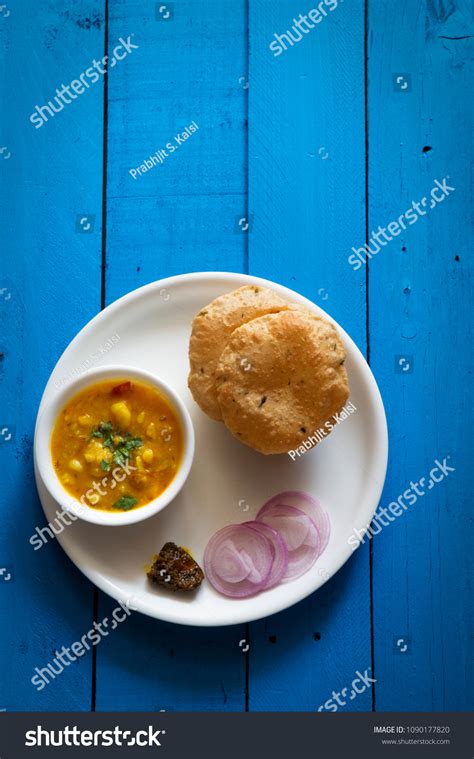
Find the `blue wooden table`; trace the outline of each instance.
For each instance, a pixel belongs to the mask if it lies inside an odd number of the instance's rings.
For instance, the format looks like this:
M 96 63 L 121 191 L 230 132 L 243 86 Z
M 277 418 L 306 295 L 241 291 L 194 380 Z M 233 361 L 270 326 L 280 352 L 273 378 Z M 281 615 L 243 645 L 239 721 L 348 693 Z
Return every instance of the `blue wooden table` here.
M 341 710 L 465 710 L 472 707 L 472 507 L 469 447 L 472 432 L 469 214 L 470 62 L 472 58 L 472 4 L 467 0 L 329 0 L 326 5 L 298 0 L 180 0 L 173 3 L 138 0 L 9 0 L 0 9 L 1 121 L 0 418 L 1 515 L 0 526 L 0 710 L 316 710 L 366 669 L 376 682 Z M 33 672 L 110 612 L 114 602 L 94 588 L 69 561 L 56 541 L 35 553 L 28 541 L 35 527 L 45 523 L 33 480 L 32 447 L 35 416 L 43 388 L 60 354 L 81 327 L 102 308 L 130 290 L 167 275 L 199 270 L 231 270 L 260 275 L 295 288 L 332 314 L 366 354 L 384 397 L 390 436 L 389 469 L 381 505 L 396 501 L 413 482 L 428 477 L 436 459 L 452 469 L 405 513 L 357 551 L 340 572 L 316 594 L 283 613 L 249 625 L 220 629 L 190 629 L 135 615 L 40 693 L 31 683 Z M 372 233 L 397 219 L 417 201 L 421 212 L 375 251 Z M 194 121 L 200 129 L 158 166 L 149 158 Z M 359 254 L 360 267 L 347 260 L 368 241 L 373 255 Z M 293 20 L 320 6 L 302 32 Z M 104 77 L 99 61 L 116 56 Z M 440 200 L 431 204 L 431 189 L 438 187 Z

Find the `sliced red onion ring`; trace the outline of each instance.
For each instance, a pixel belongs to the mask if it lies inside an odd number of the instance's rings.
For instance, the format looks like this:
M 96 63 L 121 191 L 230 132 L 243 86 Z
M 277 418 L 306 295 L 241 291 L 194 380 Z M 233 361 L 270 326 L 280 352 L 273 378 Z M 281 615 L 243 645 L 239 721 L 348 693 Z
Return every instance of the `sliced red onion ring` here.
M 274 558 L 270 574 L 264 589 L 272 588 L 279 583 L 285 575 L 288 567 L 288 560 L 289 552 L 286 544 L 279 532 L 263 522 L 252 521 L 244 523 L 248 527 L 261 533 L 271 542 L 274 553 Z
M 330 523 L 329 516 L 318 501 L 308 493 L 301 491 L 284 491 L 271 498 L 260 510 L 256 518 L 260 520 L 260 515 L 276 504 L 288 506 L 301 510 L 308 515 L 316 526 L 319 534 L 321 544 L 320 553 L 324 551 L 327 546 L 330 535 Z
M 253 566 L 250 558 L 246 552 L 237 550 L 234 544 L 231 540 L 227 540 L 221 545 L 219 558 L 220 562 L 220 575 L 225 582 L 238 583 L 247 578 L 256 583 L 261 582 L 261 578 Z
M 330 534 L 330 523 L 328 514 L 324 511 L 318 501 L 308 494 L 300 491 L 286 491 L 273 497 L 259 511 L 255 521 L 225 527 L 213 535 L 207 544 L 204 555 L 204 568 L 208 579 L 215 589 L 229 597 L 240 598 L 252 596 L 279 583 L 295 579 L 310 569 L 327 546 Z
M 262 531 L 254 529 L 246 524 L 239 524 L 226 526 L 213 535 L 207 544 L 204 555 L 204 570 L 207 577 L 214 588 L 225 595 L 236 598 L 248 597 L 255 594 L 264 589 L 272 578 L 272 571 L 275 559 L 275 541 L 271 541 Z
M 263 507 L 257 515 L 257 520 L 263 522 L 279 532 L 289 549 L 287 570 L 283 578 L 284 582 L 295 579 L 305 573 L 315 562 L 320 554 L 320 540 L 318 531 L 310 517 L 299 509 L 289 506 L 278 504 L 268 507 Z

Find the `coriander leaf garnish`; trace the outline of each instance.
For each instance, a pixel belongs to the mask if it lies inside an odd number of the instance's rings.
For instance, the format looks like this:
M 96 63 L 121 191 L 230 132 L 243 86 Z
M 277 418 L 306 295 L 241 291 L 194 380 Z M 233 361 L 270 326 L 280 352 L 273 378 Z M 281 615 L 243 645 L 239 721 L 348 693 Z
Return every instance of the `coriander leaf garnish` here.
M 101 421 L 91 432 L 91 438 L 102 438 L 102 446 L 112 452 L 112 460 L 114 464 L 123 465 L 130 456 L 130 452 L 142 446 L 144 441 L 138 437 L 131 437 L 129 432 L 122 433 L 121 429 L 114 429 L 112 422 L 105 422 Z M 105 471 L 109 471 L 111 465 L 107 470 L 101 462 L 101 468 Z M 109 463 L 105 459 L 105 463 Z
M 138 503 L 137 499 L 131 496 L 123 495 L 113 504 L 113 508 L 126 511 L 132 509 L 134 505 Z
M 104 433 L 110 433 L 113 431 L 113 427 L 112 422 L 108 421 L 109 422 L 101 422 L 99 426 L 99 429 Z
M 127 440 L 124 445 L 128 452 L 129 451 L 133 450 L 136 448 L 143 446 L 143 441 L 140 437 L 136 437 Z
M 124 464 L 126 460 L 130 457 L 130 452 L 144 445 L 142 439 L 137 437 L 138 438 L 131 438 L 123 442 L 120 442 L 114 450 L 113 453 L 113 459 L 114 463 L 119 464 Z
M 113 452 L 112 457 L 113 462 L 118 465 L 121 465 L 125 463 L 126 455 L 125 457 L 121 450 L 118 449 Z M 128 458 L 128 453 L 127 456 Z
M 105 422 L 101 421 L 96 427 L 92 429 L 91 433 L 91 437 L 101 437 L 105 438 L 111 434 L 113 430 L 113 425 L 111 421 Z
M 103 471 L 108 472 L 110 469 L 110 463 L 104 459 L 104 460 L 101 461 L 100 466 Z

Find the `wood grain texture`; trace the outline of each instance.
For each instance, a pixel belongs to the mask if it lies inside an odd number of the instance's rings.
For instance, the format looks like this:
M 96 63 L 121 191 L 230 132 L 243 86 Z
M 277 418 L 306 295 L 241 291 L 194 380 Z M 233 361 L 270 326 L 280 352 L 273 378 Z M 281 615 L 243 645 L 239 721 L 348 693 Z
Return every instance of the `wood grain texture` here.
M 2 361 L 0 370 L 1 426 L 16 424 L 16 438 L 9 443 L 0 443 L 2 482 L 0 537 L 0 566 L 13 565 L 14 581 L 0 584 L 1 624 L 0 629 L 0 707 L 9 710 L 89 710 L 91 695 L 91 654 L 72 665 L 39 693 L 31 682 L 36 667 L 44 667 L 61 647 L 79 639 L 92 625 L 93 589 L 53 540 L 35 552 L 28 541 L 35 528 L 46 523 L 36 492 L 33 475 L 32 450 L 34 424 L 41 393 L 56 360 L 81 326 L 100 309 L 100 227 L 102 135 L 102 87 L 100 82 L 37 129 L 28 121 L 34 106 L 46 104 L 61 84 L 70 82 L 88 66 L 92 58 L 102 55 L 102 37 L 99 29 L 101 6 L 94 2 L 77 2 L 68 10 L 52 3 L 41 5 L 24 0 L 1 22 L 3 29 L 2 65 L 9 76 L 2 76 L 2 109 L 9 115 L 2 125 L 2 146 L 7 146 L 12 157 L 1 161 L 2 254 L 0 260 L 0 279 L 11 293 L 11 300 L 0 299 Z M 76 233 L 76 216 L 96 214 L 95 233 Z M 90 18 L 98 18 L 97 25 L 88 25 Z
M 370 263 L 370 327 L 372 363 L 387 409 L 391 451 L 389 471 L 382 503 L 386 506 L 424 476 L 426 494 L 374 539 L 374 597 L 376 693 L 378 710 L 466 710 L 473 701 L 472 657 L 469 640 L 472 629 L 472 481 L 469 447 L 472 428 L 472 403 L 469 381 L 472 371 L 471 333 L 472 249 L 469 244 L 469 194 L 470 168 L 466 159 L 472 135 L 472 121 L 467 104 L 470 98 L 469 61 L 472 57 L 472 39 L 462 39 L 472 28 L 471 3 L 430 1 L 421 3 L 370 2 L 369 20 L 370 45 L 369 52 L 369 230 L 397 219 L 413 202 L 429 196 L 435 180 L 445 179 L 456 190 L 385 246 Z M 429 474 L 437 459 L 444 462 L 456 469 L 430 489 Z M 411 91 L 394 91 L 391 77 L 398 72 L 411 74 Z M 396 355 L 406 356 L 414 371 L 395 373 Z M 401 653 L 395 641 L 408 638 L 408 651 Z
M 246 204 L 246 99 L 239 77 L 246 71 L 247 39 L 245 2 L 202 2 L 193 0 L 176 4 L 172 21 L 156 21 L 155 6 L 131 1 L 110 7 L 109 46 L 122 35 L 132 34 L 138 49 L 111 71 L 109 81 L 108 256 L 107 296 L 108 303 L 133 288 L 162 276 L 197 270 L 242 270 L 245 244 L 236 230 L 236 219 L 241 216 Z M 134 179 L 128 172 L 171 141 L 176 148 L 175 136 L 194 120 L 200 129 L 159 165 Z M 229 55 L 229 40 L 232 40 L 232 55 Z
M 275 35 L 285 33 L 304 9 L 296 0 L 274 3 L 267 0 L 250 0 L 249 119 L 249 212 L 252 224 L 249 240 L 249 264 L 251 273 L 265 276 L 294 288 L 328 310 L 346 328 L 364 353 L 366 334 L 365 278 L 349 270 L 344 255 L 355 236 L 365 237 L 364 34 L 364 2 L 339 4 L 298 42 L 275 57 L 269 47 Z M 368 550 L 362 550 L 325 588 L 290 610 L 251 626 L 250 686 L 250 710 L 315 710 L 351 683 L 358 668 L 363 671 L 371 666 L 369 562 Z M 372 708 L 369 688 L 344 708 L 363 711 Z

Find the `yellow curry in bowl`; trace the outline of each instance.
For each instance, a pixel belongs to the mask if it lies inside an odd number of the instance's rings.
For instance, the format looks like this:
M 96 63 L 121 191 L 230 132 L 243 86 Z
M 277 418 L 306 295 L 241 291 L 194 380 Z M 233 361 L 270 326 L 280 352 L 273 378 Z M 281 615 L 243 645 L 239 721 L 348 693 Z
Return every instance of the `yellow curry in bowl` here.
M 98 382 L 84 389 L 71 398 L 59 414 L 54 426 L 51 439 L 51 452 L 54 469 L 64 489 L 84 505 L 108 511 L 126 511 L 146 505 L 162 494 L 174 479 L 182 459 L 184 443 L 180 421 L 171 403 L 155 388 L 142 382 L 113 379 Z

